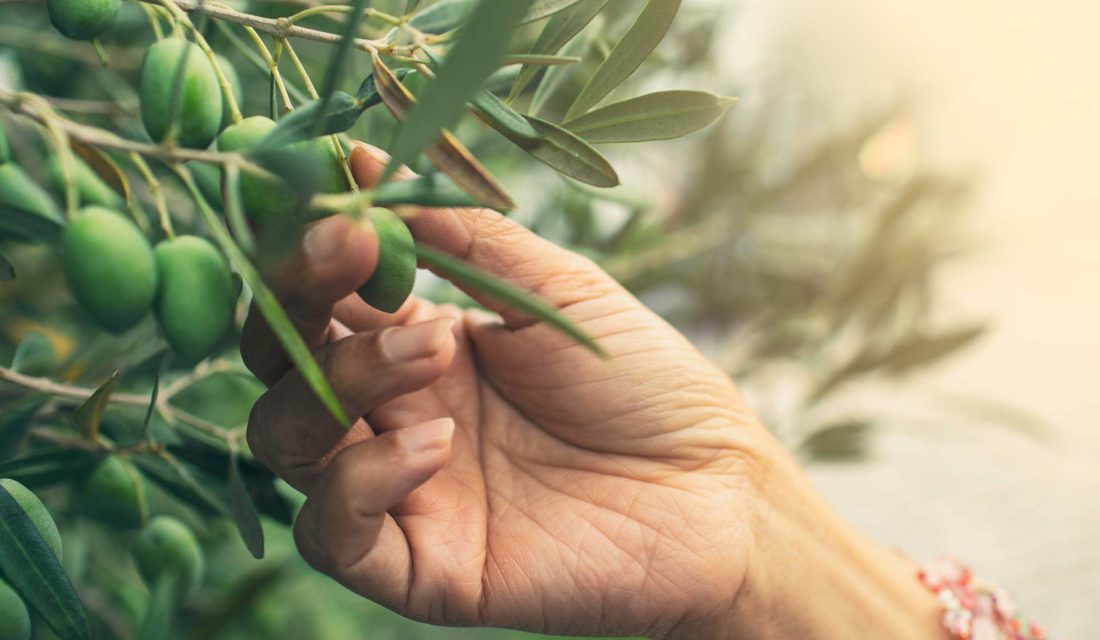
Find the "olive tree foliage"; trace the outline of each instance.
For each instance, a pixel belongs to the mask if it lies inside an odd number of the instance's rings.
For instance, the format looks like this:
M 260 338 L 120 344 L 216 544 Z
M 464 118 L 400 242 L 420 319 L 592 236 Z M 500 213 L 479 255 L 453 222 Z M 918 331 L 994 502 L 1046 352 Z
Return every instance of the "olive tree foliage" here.
M 288 252 L 303 225 L 331 214 L 371 219 L 382 241 L 381 268 L 359 294 L 379 309 L 393 311 L 414 287 L 416 261 L 550 324 L 599 355 L 601 346 L 536 297 L 413 242 L 400 216 L 415 206 L 487 206 L 511 213 L 541 234 L 591 256 L 709 349 L 750 389 L 777 369 L 797 368 L 802 385 L 786 421 L 810 426 L 786 435 L 792 444 L 829 453 L 828 436 L 864 433 L 866 419 L 821 424 L 803 418 L 846 385 L 877 374 L 900 375 L 941 358 L 978 336 L 978 327 L 935 329 L 929 320 L 931 272 L 946 250 L 920 221 L 953 205 L 963 189 L 935 175 L 886 184 L 852 176 L 851 157 L 890 117 L 880 117 L 792 156 L 780 180 L 759 170 L 756 159 L 780 137 L 769 120 L 723 118 L 737 86 L 714 86 L 713 15 L 673 0 L 375 0 L 371 1 L 29 0 L 0 5 L 0 180 L 0 479 L 0 532 L 0 606 L 21 607 L 37 633 L 67 638 L 266 637 L 433 636 L 433 632 L 363 604 L 307 571 L 294 553 L 288 527 L 302 499 L 253 459 L 242 436 L 249 409 L 263 388 L 241 365 L 236 340 L 249 304 L 260 310 L 319 397 L 346 422 L 328 384 L 259 273 Z M 361 190 L 345 169 L 351 139 L 366 140 L 393 154 L 383 182 Z M 473 304 L 448 283 L 419 273 L 418 292 L 435 299 Z M 65 551 L 50 549 L 41 514 L 56 519 Z M 816 198 L 835 215 L 801 216 L 805 198 Z M 640 163 L 653 175 L 682 176 L 645 187 Z M 409 164 L 422 177 L 399 181 L 393 171 Z M 846 184 L 843 195 L 821 186 Z

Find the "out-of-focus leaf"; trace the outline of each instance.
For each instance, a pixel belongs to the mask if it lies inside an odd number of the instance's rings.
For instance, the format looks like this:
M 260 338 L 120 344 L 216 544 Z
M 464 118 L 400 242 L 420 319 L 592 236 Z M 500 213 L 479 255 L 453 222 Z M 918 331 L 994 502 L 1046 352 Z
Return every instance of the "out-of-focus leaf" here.
M 458 141 L 449 131 L 443 131 L 439 141 L 427 149 L 426 153 L 435 166 L 447 175 L 479 204 L 501 210 L 511 210 L 514 206 L 512 199 L 489 172 Z M 415 101 L 411 93 L 397 79 L 393 72 L 385 65 L 377 54 L 372 54 L 377 87 L 387 107 L 398 120 L 403 120 Z
M 411 109 L 399 130 L 392 147 L 392 159 L 386 171 L 386 177 L 413 159 L 422 151 L 438 139 L 442 132 L 456 123 L 470 100 L 494 71 L 505 51 L 515 25 L 532 0 L 512 0 L 502 3 L 496 0 L 482 0 L 470 14 L 470 18 L 459 31 L 435 78 L 427 86 L 420 100 Z
M 155 413 L 159 395 L 161 376 L 161 372 L 159 369 L 154 377 L 153 386 L 150 395 L 150 400 L 142 423 L 141 432 L 143 437 L 147 436 L 152 419 Z M 163 361 L 167 362 L 167 358 Z
M 275 476 L 269 469 L 246 457 L 237 457 L 237 465 L 242 481 L 254 506 L 261 515 L 269 517 L 280 523 L 288 525 L 293 522 L 292 508 L 275 485 Z M 174 457 L 189 464 L 204 477 L 216 478 L 223 477 L 228 464 L 229 452 L 195 443 L 170 447 L 169 451 Z
M 531 115 L 540 115 L 548 102 L 553 98 L 569 77 L 574 68 L 566 65 L 548 68 L 538 84 L 528 110 Z M 603 18 L 598 15 L 592 21 L 593 27 L 584 31 L 578 36 L 569 41 L 562 51 L 562 55 L 583 57 L 591 48 L 594 41 L 602 26 Z
M 432 174 L 413 179 L 386 182 L 375 188 L 373 199 L 374 205 L 389 207 L 400 205 L 415 205 L 433 207 L 475 207 L 479 205 L 466 192 L 459 188 L 448 178 L 441 174 Z
M 673 139 L 700 130 L 713 122 L 728 110 L 735 100 L 700 91 L 677 90 L 654 93 L 606 106 L 564 124 L 566 128 L 591 143 L 618 143 Z
M 283 561 L 276 564 L 268 563 L 261 564 L 260 568 L 235 583 L 227 596 L 212 604 L 213 610 L 205 615 L 193 632 L 191 638 L 211 638 L 220 637 L 222 632 L 239 616 L 240 612 L 253 610 L 253 604 L 262 598 L 278 585 L 290 569 L 290 563 Z
M 13 262 L 11 260 L 6 254 L 0 251 L 0 281 L 9 281 L 16 278 L 16 269 Z
M 26 513 L 6 489 L 0 486 L 0 572 L 19 594 L 62 640 L 82 640 L 92 637 L 83 606 L 59 561 L 47 545 Z
M 443 276 L 466 286 L 550 326 L 571 338 L 599 356 L 606 357 L 605 353 L 594 339 L 550 304 L 508 283 L 502 281 L 446 254 L 422 245 L 417 245 L 417 255 L 422 261 Z
M 325 406 L 341 425 L 351 426 L 346 413 L 313 356 L 273 293 L 267 286 L 259 273 L 203 199 L 189 173 L 182 169 L 179 174 L 190 192 L 215 240 L 234 265 L 252 291 L 254 303 L 267 321 L 269 326 L 300 373 Z
M 47 394 L 36 394 L 18 400 L 0 409 L 0 460 L 5 458 L 16 449 L 29 430 L 35 415 L 50 398 Z
M 572 120 L 584 114 L 608 95 L 633 73 L 646 59 L 665 36 L 681 4 L 681 0 L 650 0 L 636 21 L 596 71 L 568 111 L 565 120 Z
M 554 16 L 546 25 L 530 51 L 531 55 L 546 55 L 556 53 L 586 27 L 607 4 L 610 0 L 581 0 Z M 509 100 L 514 99 L 521 94 L 537 73 L 539 68 L 527 66 L 519 74 L 509 95 Z
M 29 241 L 50 244 L 58 242 L 66 224 L 56 206 L 45 192 L 17 167 L 12 167 L 9 171 L 18 173 L 19 180 L 5 186 L 6 189 L 15 189 L 20 192 L 11 192 L 0 197 L 0 230 L 17 238 Z
M 92 395 L 77 408 L 73 415 L 73 421 L 80 431 L 89 439 L 93 441 L 97 439 L 104 409 L 106 408 L 111 396 L 118 384 L 120 375 L 120 371 L 115 371 L 108 380 L 103 383 Z
M 525 23 L 532 22 L 549 17 L 570 7 L 578 3 L 580 0 L 531 0 L 529 9 L 520 22 Z
M 11 478 L 30 486 L 23 478 L 40 475 L 44 473 L 60 470 L 70 477 L 82 469 L 91 467 L 99 458 L 98 454 L 86 450 L 64 448 L 59 446 L 53 446 L 35 449 L 16 458 L 0 463 L 0 477 Z
M 359 99 L 341 91 L 335 91 L 325 106 L 322 99 L 317 99 L 303 105 L 281 118 L 276 127 L 269 132 L 255 148 L 256 152 L 277 148 L 320 136 L 346 132 L 354 126 L 365 109 Z M 323 113 L 319 112 L 323 105 L 327 110 Z
M 181 462 L 170 456 L 148 455 L 132 457 L 133 462 L 141 471 L 143 475 L 166 490 L 169 494 L 208 515 L 226 515 L 222 500 L 216 495 L 202 485 L 191 471 Z
M 229 509 L 239 533 L 249 552 L 257 559 L 262 559 L 264 555 L 264 535 L 259 516 L 242 479 L 236 455 L 231 453 L 228 461 L 227 488 L 229 503 Z
M 11 368 L 15 371 L 31 375 L 42 375 L 50 372 L 55 367 L 55 351 L 52 343 L 48 337 L 38 331 L 31 331 L 24 336 L 17 347 L 13 356 Z
M 241 191 L 241 179 L 239 167 L 235 165 L 230 165 L 225 168 L 224 187 L 224 207 L 227 224 L 243 251 L 248 254 L 252 254 L 256 246 L 255 238 L 246 216 Z M 243 283 L 237 273 L 233 272 L 234 279 L 239 283 Z M 235 297 L 239 297 L 242 288 L 238 285 Z
M 154 581 L 144 616 L 134 637 L 138 640 L 162 640 L 173 636 L 174 619 L 178 605 L 177 601 L 180 596 L 178 580 L 169 572 L 164 572 Z
M 119 165 L 107 154 L 95 148 L 70 138 L 70 146 L 75 154 L 86 163 L 103 182 L 123 197 L 128 204 L 133 200 L 130 186 L 125 174 Z
M 873 425 L 870 421 L 857 419 L 834 423 L 816 429 L 798 445 L 799 454 L 813 461 L 850 461 L 866 458 L 868 441 Z
M 515 54 L 506 56 L 501 60 L 501 66 L 514 65 L 530 65 L 536 67 L 544 67 L 574 64 L 582 62 L 581 57 L 544 54 Z
M 412 17 L 409 21 L 409 25 L 422 32 L 430 34 L 441 34 L 451 30 L 463 24 L 472 12 L 476 0 L 442 0 L 427 7 Z

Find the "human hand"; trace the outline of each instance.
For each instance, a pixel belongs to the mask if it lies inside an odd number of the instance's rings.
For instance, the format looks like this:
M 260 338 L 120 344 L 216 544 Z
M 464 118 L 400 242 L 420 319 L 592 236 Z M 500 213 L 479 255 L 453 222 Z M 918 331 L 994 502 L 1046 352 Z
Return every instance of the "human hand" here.
M 345 216 L 313 224 L 293 258 L 273 271 L 270 282 L 323 368 L 350 416 L 362 416 L 349 433 L 334 421 L 290 364 L 258 314 L 251 314 L 241 344 L 246 363 L 272 389 L 255 405 L 247 434 L 255 456 L 309 497 L 294 527 L 299 550 L 312 565 L 351 589 L 410 618 L 445 625 L 503 626 L 542 632 L 689 638 L 748 637 L 760 621 L 786 615 L 778 594 L 802 566 L 783 546 L 813 545 L 823 563 L 847 547 L 866 549 L 816 498 L 791 460 L 758 423 L 727 377 L 699 354 L 689 342 L 587 259 L 553 245 L 494 212 L 482 210 L 421 210 L 407 221 L 418 241 L 460 258 L 549 301 L 598 341 L 611 357 L 601 360 L 568 338 L 469 291 L 497 315 L 412 299 L 393 316 L 370 309 L 353 293 L 373 271 L 378 252 L 374 235 Z M 383 165 L 376 152 L 356 144 L 351 159 L 354 177 L 365 187 L 377 180 Z M 800 628 L 792 615 L 772 630 Z M 852 553 L 854 557 L 884 560 L 878 553 Z M 902 598 L 915 599 L 915 591 L 899 587 Z

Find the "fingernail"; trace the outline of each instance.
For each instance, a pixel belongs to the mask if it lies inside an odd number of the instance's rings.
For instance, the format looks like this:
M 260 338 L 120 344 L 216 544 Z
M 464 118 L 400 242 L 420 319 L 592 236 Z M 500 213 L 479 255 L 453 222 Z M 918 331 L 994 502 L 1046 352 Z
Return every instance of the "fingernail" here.
M 448 418 L 439 419 L 406 428 L 398 432 L 399 439 L 403 447 L 409 452 L 415 454 L 422 454 L 446 448 L 451 442 L 455 427 L 454 419 Z
M 304 251 L 309 259 L 317 264 L 329 261 L 337 257 L 352 235 L 359 232 L 357 226 L 349 220 L 338 219 L 334 218 L 317 223 L 307 232 L 303 242 Z
M 388 361 L 392 363 L 398 363 L 410 361 L 426 357 L 434 354 L 439 351 L 454 324 L 454 320 L 450 318 L 441 318 L 432 321 L 405 327 L 395 327 L 384 330 L 380 338 L 381 350 Z

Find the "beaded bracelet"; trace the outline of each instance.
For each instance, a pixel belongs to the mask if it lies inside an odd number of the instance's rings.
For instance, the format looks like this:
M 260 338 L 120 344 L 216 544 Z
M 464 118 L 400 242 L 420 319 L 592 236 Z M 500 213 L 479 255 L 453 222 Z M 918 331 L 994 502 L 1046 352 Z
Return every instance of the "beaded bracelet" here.
M 942 620 L 945 627 L 952 636 L 960 640 L 1048 640 L 1048 636 L 1042 628 L 1035 623 L 1024 625 L 1016 615 L 1015 607 L 1004 590 L 974 576 L 970 570 L 952 558 L 943 557 L 926 564 L 918 573 L 919 580 L 937 596 L 944 607 Z

